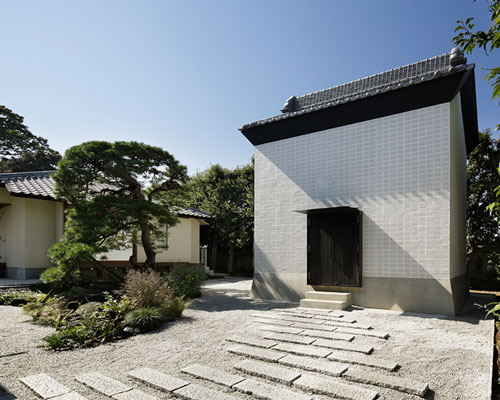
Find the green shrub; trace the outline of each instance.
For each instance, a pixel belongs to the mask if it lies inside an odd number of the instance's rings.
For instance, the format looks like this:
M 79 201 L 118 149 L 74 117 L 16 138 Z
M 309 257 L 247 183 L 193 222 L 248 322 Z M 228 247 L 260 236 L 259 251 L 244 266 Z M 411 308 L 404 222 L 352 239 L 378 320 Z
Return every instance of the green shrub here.
M 19 306 L 23 301 L 30 302 L 37 301 L 38 299 L 43 298 L 44 294 L 39 292 L 25 291 L 20 292 L 18 291 L 11 291 L 13 292 L 8 292 L 0 294 L 0 305 L 11 305 L 14 300 L 22 300 L 22 302 L 19 302 Z
M 42 340 L 44 343 L 43 348 L 49 348 L 55 350 L 67 350 L 72 349 L 78 347 L 87 347 L 87 333 L 84 327 L 80 326 L 76 326 L 74 327 L 68 327 L 42 338 Z
M 166 317 L 177 318 L 181 316 L 185 308 L 189 307 L 192 303 L 192 301 L 188 300 L 183 297 L 176 297 L 166 301 L 162 304 L 161 308 L 163 313 Z
M 159 306 L 166 300 L 172 297 L 172 292 L 169 288 L 165 278 L 159 273 L 151 269 L 143 270 L 132 270 L 127 273 L 123 286 L 120 293 L 135 301 L 138 307 L 142 308 L 155 307 Z
M 61 282 L 66 272 L 63 268 L 57 267 L 50 267 L 43 272 L 40 276 L 40 280 L 49 287 L 53 287 L 61 283 L 60 291 L 68 287 L 73 286 L 80 281 L 80 271 L 77 269 L 70 274 L 66 279 L 66 282 Z
M 155 329 L 162 325 L 165 321 L 165 316 L 160 308 L 147 308 L 141 307 L 131 311 L 126 315 L 125 322 L 126 325 L 133 328 L 137 328 L 141 332 L 147 332 Z
M 169 286 L 177 297 L 195 298 L 200 296 L 201 292 L 201 283 L 207 278 L 203 266 L 195 266 L 187 264 L 175 264 L 172 268 L 170 273 L 167 276 L 167 281 Z

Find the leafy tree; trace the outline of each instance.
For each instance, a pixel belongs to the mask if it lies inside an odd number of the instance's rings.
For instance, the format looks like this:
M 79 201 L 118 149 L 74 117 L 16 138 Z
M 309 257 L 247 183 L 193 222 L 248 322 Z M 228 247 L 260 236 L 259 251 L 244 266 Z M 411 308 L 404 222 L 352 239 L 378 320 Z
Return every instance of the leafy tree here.
M 84 261 L 91 261 L 97 266 L 96 255 L 111 250 L 129 247 L 132 241 L 141 243 L 146 255 L 146 260 L 142 265 L 138 265 L 133 255 L 129 261 L 137 268 L 145 268 L 154 266 L 158 239 L 165 236 L 164 225 L 175 225 L 177 218 L 169 209 L 177 205 L 179 191 L 187 178 L 185 166 L 179 164 L 175 158 L 163 149 L 136 142 L 118 142 L 92 141 L 70 148 L 66 153 L 53 177 L 56 183 L 56 192 L 58 197 L 64 199 L 69 205 L 64 235 L 61 241 L 50 248 L 50 256 L 61 267 L 70 270 Z
M 5 172 L 16 172 L 46 170 L 51 170 L 56 168 L 57 162 L 62 158 L 60 154 L 49 147 L 46 139 L 32 134 L 24 123 L 24 118 L 4 106 L 0 106 L 0 171 Z
M 495 201 L 495 189 L 500 183 L 500 177 L 497 171 L 500 160 L 500 140 L 492 137 L 489 130 L 479 133 L 479 143 L 473 151 L 469 155 L 467 167 L 467 186 L 468 190 L 467 201 L 467 248 L 469 255 L 482 246 L 493 246 L 498 247 L 500 244 L 500 228 L 496 220 L 492 218 L 489 210 L 487 206 Z
M 190 205 L 210 214 L 212 218 L 208 220 L 214 235 L 212 242 L 211 265 L 215 266 L 218 246 L 227 247 L 229 252 L 228 263 L 228 272 L 232 273 L 235 250 L 249 248 L 253 245 L 253 220 L 254 198 L 254 168 L 252 164 L 236 168 L 232 170 L 224 168 L 217 164 L 193 176 L 189 183 L 189 190 L 191 198 Z
M 491 14 L 491 24 L 487 30 L 475 30 L 474 18 L 467 18 L 465 21 L 461 20 L 457 21 L 457 26 L 454 31 L 458 34 L 453 39 L 455 44 L 467 53 L 471 53 L 476 47 L 481 48 L 488 54 L 499 48 L 500 48 L 500 0 L 488 0 L 488 9 Z M 489 73 L 484 77 L 492 84 L 493 88 L 492 100 L 496 98 L 500 100 L 500 66 L 495 68 L 489 69 Z M 496 128 L 500 130 L 500 123 Z

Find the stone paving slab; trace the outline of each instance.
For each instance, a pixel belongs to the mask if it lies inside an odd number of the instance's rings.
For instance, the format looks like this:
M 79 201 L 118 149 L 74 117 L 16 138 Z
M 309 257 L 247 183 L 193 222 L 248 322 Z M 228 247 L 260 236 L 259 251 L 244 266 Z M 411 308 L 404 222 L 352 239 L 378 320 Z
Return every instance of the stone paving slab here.
M 191 383 L 181 379 L 171 376 L 150 368 L 141 368 L 129 372 L 128 375 L 137 380 L 154 387 L 163 391 L 172 392 Z
M 327 321 L 339 322 L 352 323 L 356 323 L 357 321 L 356 319 L 348 318 L 342 318 L 334 316 L 326 315 L 320 315 L 315 318 L 321 319 Z M 326 321 L 325 324 L 327 324 Z
M 271 332 L 267 334 L 263 337 L 266 339 L 285 342 L 308 345 L 314 342 L 317 339 L 311 337 L 294 335 L 283 334 L 274 332 Z M 277 344 L 276 341 L 275 344 Z
M 313 396 L 298 393 L 287 389 L 283 389 L 276 386 L 264 383 L 251 379 L 246 379 L 246 380 L 234 386 L 234 389 L 251 395 L 256 398 L 266 400 L 313 400 Z
M 312 330 L 305 330 L 298 335 L 301 335 L 308 336 L 312 337 L 319 338 L 334 340 L 352 341 L 355 337 L 355 336 L 350 334 L 344 333 L 339 333 L 336 331 L 332 332 Z
M 295 316 L 300 316 L 304 318 L 312 318 L 315 316 L 312 314 L 306 313 L 298 311 L 290 310 L 286 310 L 276 309 L 271 311 L 277 312 L 282 315 Z
M 237 398 L 228 394 L 217 391 L 195 384 L 190 384 L 174 391 L 173 393 L 177 396 L 184 399 L 193 400 L 237 400 Z
M 155 396 L 153 396 L 142 391 L 137 389 L 132 389 L 131 391 L 125 392 L 113 396 L 112 395 L 113 399 L 122 400 L 159 400 L 159 398 Z
M 287 368 L 281 367 L 251 360 L 245 360 L 234 366 L 234 368 L 238 370 L 246 373 L 252 375 L 264 378 L 285 384 L 289 385 L 295 380 L 301 376 L 301 373 L 291 370 Z
M 324 358 L 328 356 L 332 351 L 328 349 L 303 345 L 286 343 L 281 343 L 273 347 L 274 349 L 290 353 L 312 357 L 317 357 Z
M 78 375 L 75 379 L 79 382 L 85 385 L 90 387 L 95 390 L 108 396 L 112 396 L 121 393 L 129 391 L 133 389 L 133 387 L 129 385 L 123 384 L 123 383 L 106 376 L 98 372 L 89 373 Z
M 72 391 L 72 392 L 67 393 L 60 396 L 58 396 L 50 398 L 50 400 L 87 400 L 86 398 L 77 393 Z
M 348 369 L 348 365 L 337 363 L 332 361 L 328 361 L 319 359 L 315 359 L 294 355 L 286 355 L 286 356 L 278 360 L 278 363 L 292 367 L 298 368 L 309 371 L 316 372 L 336 377 L 340 376 Z
M 273 362 L 277 362 L 280 358 L 284 358 L 285 354 L 281 352 L 269 349 L 265 349 L 259 348 L 243 345 L 238 345 L 240 346 L 235 346 L 228 348 L 228 351 L 232 353 L 241 355 L 265 361 Z
M 284 318 L 276 313 L 266 312 L 252 312 L 254 313 L 250 313 L 250 316 L 257 318 L 272 319 L 281 320 Z
M 390 333 L 382 331 L 376 330 L 369 330 L 357 329 L 353 329 L 349 327 L 338 327 L 337 331 L 339 332 L 365 336 L 376 337 L 382 339 L 388 339 L 390 335 L 388 334 Z
M 72 391 L 48 375 L 44 373 L 40 373 L 40 374 L 28 376 L 20 379 L 21 382 L 44 399 L 49 399 L 54 397 L 63 395 Z
M 352 323 L 348 323 L 341 321 L 337 321 L 329 320 L 324 322 L 324 325 L 333 326 L 340 328 L 340 327 L 352 329 L 365 330 L 370 330 L 374 328 L 371 325 L 367 324 Z
M 412 379 L 399 377 L 397 376 L 384 374 L 373 371 L 369 371 L 358 369 L 351 368 L 342 376 L 345 378 L 352 381 L 360 383 L 369 384 L 392 389 L 408 393 L 417 396 L 424 397 L 429 388 L 429 384 Z
M 295 327 L 283 327 L 271 325 L 262 325 L 258 327 L 259 329 L 272 332 L 283 333 L 297 334 L 302 333 L 303 329 Z
M 304 390 L 319 394 L 323 394 L 337 398 L 349 400 L 374 400 L 379 394 L 375 391 L 344 384 L 338 380 L 330 378 L 328 379 L 321 378 L 313 375 L 305 374 L 294 382 L 292 386 L 296 386 Z
M 318 339 L 311 343 L 315 346 L 323 347 L 331 349 L 349 351 L 357 352 L 366 354 L 370 354 L 373 350 L 373 346 L 354 343 L 343 341 L 324 339 Z
M 311 313 L 329 314 L 335 312 L 334 310 L 320 309 L 314 308 L 300 307 L 295 309 L 300 312 Z
M 317 318 L 313 316 L 305 316 L 307 317 L 300 316 L 296 316 L 288 315 L 285 313 L 278 313 L 279 318 L 284 321 L 296 322 L 307 323 L 322 325 L 325 321 L 325 320 Z M 272 314 L 275 315 L 277 314 Z M 271 317 L 274 318 L 276 317 Z
M 271 341 L 263 339 L 251 337 L 233 336 L 225 340 L 241 344 L 247 344 L 253 346 L 265 348 L 270 348 L 277 344 L 277 342 L 275 341 Z
M 293 324 L 293 322 L 289 321 L 273 319 L 263 318 L 255 318 L 254 317 L 253 322 L 267 324 L 271 324 L 279 326 L 292 326 Z
M 331 332 L 337 329 L 336 328 L 336 327 L 331 326 L 317 325 L 310 323 L 303 323 L 297 322 L 292 325 L 292 328 L 299 328 L 311 330 L 316 330 L 327 331 Z
M 381 359 L 371 356 L 351 352 L 347 352 L 333 351 L 328 357 L 329 361 L 330 360 L 352 364 L 361 365 L 378 368 L 390 371 L 394 371 L 399 365 L 398 363 L 393 361 Z
M 181 369 L 181 372 L 219 384 L 224 386 L 231 387 L 245 379 L 245 377 L 225 372 L 211 367 L 198 364 L 193 364 Z

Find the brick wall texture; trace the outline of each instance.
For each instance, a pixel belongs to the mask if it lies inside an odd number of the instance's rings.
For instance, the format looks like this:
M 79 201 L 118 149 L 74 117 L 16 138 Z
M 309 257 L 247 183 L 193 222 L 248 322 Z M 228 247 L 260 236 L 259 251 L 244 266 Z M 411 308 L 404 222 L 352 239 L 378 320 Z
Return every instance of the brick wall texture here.
M 263 273 L 307 273 L 307 236 L 306 215 L 297 211 L 326 207 L 351 206 L 363 211 L 363 277 L 430 278 L 445 279 L 450 277 L 450 153 L 450 103 L 438 105 L 256 146 L 255 151 L 256 178 L 255 197 L 255 271 Z

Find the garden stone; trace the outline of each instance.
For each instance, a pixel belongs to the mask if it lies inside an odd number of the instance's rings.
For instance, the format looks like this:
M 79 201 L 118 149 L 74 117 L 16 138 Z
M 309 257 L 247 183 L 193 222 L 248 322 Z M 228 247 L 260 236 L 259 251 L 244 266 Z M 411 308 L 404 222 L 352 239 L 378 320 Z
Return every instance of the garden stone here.
M 342 341 L 334 340 L 322 339 L 318 339 L 313 342 L 313 346 L 316 346 L 339 350 L 358 352 L 366 354 L 370 354 L 373 350 L 373 346 L 354 343 Z
M 237 343 L 250 345 L 252 346 L 266 348 L 270 348 L 276 345 L 278 343 L 276 342 L 263 339 L 246 337 L 237 336 L 233 336 L 233 337 L 228 338 L 225 340 Z
M 47 399 L 66 394 L 72 391 L 48 375 L 44 373 L 40 373 L 40 374 L 28 376 L 20 379 L 21 382 L 44 399 Z
M 125 392 L 112 396 L 114 399 L 121 400 L 159 400 L 159 398 L 146 393 L 137 389 L 133 389 L 133 390 L 126 392 Z
M 190 384 L 174 391 L 173 393 L 177 396 L 184 399 L 193 400 L 238 400 L 234 396 L 210 389 L 204 387 L 196 384 Z
M 345 352 L 333 351 L 328 357 L 329 360 L 367 366 L 372 367 L 378 368 L 390 371 L 394 371 L 399 365 L 397 362 L 381 359 L 371 356 L 349 352 Z
M 284 327 L 269 325 L 270 326 L 263 325 L 258 327 L 259 329 L 267 331 L 282 333 L 298 334 L 304 330 L 302 329 L 291 327 Z
M 289 385 L 295 380 L 301 376 L 301 373 L 291 370 L 287 368 L 279 367 L 272 365 L 251 360 L 245 360 L 234 366 L 234 368 L 240 371 L 256 376 L 269 379 L 278 382 Z
M 50 400 L 87 400 L 86 398 L 75 392 L 70 392 L 63 395 L 50 398 Z M 0 398 L 1 400 L 1 396 Z
M 240 382 L 245 379 L 244 377 L 225 372 L 211 367 L 198 364 L 193 364 L 181 369 L 181 372 L 189 374 L 198 378 L 202 378 L 215 383 L 230 387 Z
M 247 379 L 234 386 L 235 389 L 244 393 L 250 394 L 254 397 L 259 399 L 268 400 L 313 400 L 312 396 L 298 393 L 287 389 L 283 389 L 276 386 L 267 384 L 251 379 Z
M 319 338 L 334 340 L 352 341 L 355 337 L 354 335 L 343 333 L 338 333 L 337 331 L 331 332 L 320 331 L 312 330 L 305 330 L 299 334 L 301 335 L 308 336 L 312 337 Z
M 337 330 L 338 332 L 354 334 L 354 335 L 358 335 L 376 337 L 382 339 L 388 339 L 390 335 L 389 334 L 389 333 L 383 331 L 373 330 L 354 329 L 347 327 L 338 327 Z
M 285 343 L 281 343 L 273 347 L 273 349 L 295 354 L 307 356 L 312 357 L 318 357 L 323 358 L 328 356 L 331 352 L 331 350 L 322 348 L 317 348 L 309 346 Z
M 267 334 L 263 337 L 266 339 L 275 340 L 285 342 L 308 345 L 315 341 L 317 339 L 304 336 L 290 335 L 273 332 Z
M 129 372 L 128 375 L 137 380 L 163 391 L 172 392 L 175 390 L 190 384 L 190 382 L 171 376 L 150 368 L 141 368 Z
M 346 364 L 340 364 L 335 362 L 293 355 L 288 355 L 278 360 L 278 363 L 292 367 L 299 368 L 304 370 L 316 372 L 328 375 L 337 377 L 342 375 L 348 368 Z
M 253 319 L 253 322 L 267 324 L 271 324 L 279 326 L 292 326 L 293 324 L 293 322 L 281 320 L 277 320 L 264 318 L 257 318 Z
M 316 325 L 312 323 L 306 323 L 296 322 L 298 323 L 294 323 L 292 327 L 295 328 L 301 328 L 311 330 L 328 331 L 330 332 L 335 330 L 336 328 L 331 326 L 317 325 Z
M 428 384 L 417 381 L 413 379 L 398 377 L 399 376 L 388 375 L 376 372 L 349 368 L 349 370 L 342 376 L 349 380 L 361 383 L 374 385 L 389 388 L 422 397 L 424 397 L 429 388 Z
M 98 372 L 93 372 L 80 375 L 75 378 L 78 382 L 82 383 L 90 387 L 95 390 L 108 396 L 112 396 L 121 393 L 132 390 L 133 388 L 132 386 L 124 384 L 118 381 L 108 377 Z
M 232 353 L 265 361 L 272 362 L 277 362 L 281 358 L 286 355 L 281 352 L 269 349 L 265 349 L 248 346 L 242 345 L 238 345 L 240 346 L 235 346 L 228 348 L 228 351 Z
M 379 394 L 376 391 L 365 389 L 342 383 L 336 379 L 325 379 L 312 375 L 304 374 L 292 384 L 304 390 L 319 394 L 323 394 L 337 398 L 349 400 L 375 400 Z

